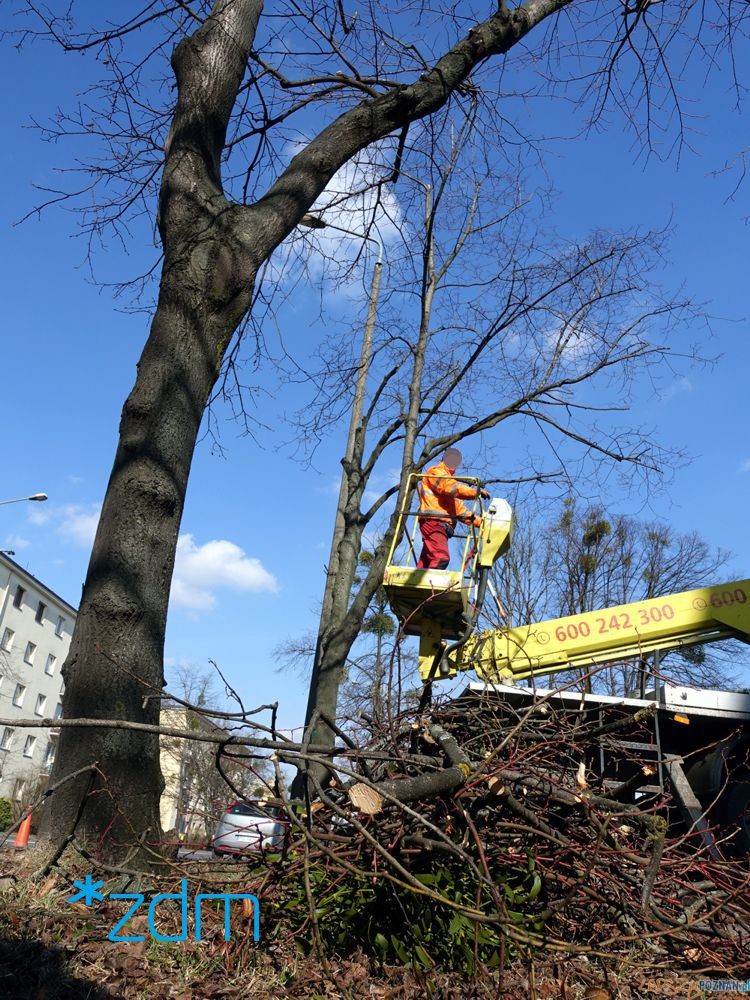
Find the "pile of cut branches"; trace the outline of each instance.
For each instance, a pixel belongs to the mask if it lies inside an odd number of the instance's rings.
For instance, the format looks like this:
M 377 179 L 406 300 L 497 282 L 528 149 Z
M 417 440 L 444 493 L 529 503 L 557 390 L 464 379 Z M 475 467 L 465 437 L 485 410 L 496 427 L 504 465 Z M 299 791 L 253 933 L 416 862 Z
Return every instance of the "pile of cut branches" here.
M 376 977 L 404 973 L 418 994 L 426 982 L 445 982 L 445 996 L 454 996 L 451 977 L 471 975 L 480 995 L 535 996 L 537 972 L 555 981 L 599 986 L 603 980 L 622 997 L 640 977 L 669 974 L 740 979 L 750 974 L 750 867 L 747 859 L 730 857 L 732 831 L 718 832 L 714 840 L 678 814 L 669 783 L 670 768 L 662 767 L 652 744 L 654 726 L 649 709 L 612 708 L 603 720 L 596 710 L 564 709 L 547 697 L 514 708 L 487 691 L 430 707 L 430 711 L 352 727 L 326 719 L 338 740 L 332 757 L 328 746 L 296 742 L 245 713 L 232 736 L 203 732 L 200 738 L 216 745 L 217 766 L 229 755 L 250 765 L 259 755 L 274 762 L 276 778 L 267 805 L 281 806 L 289 827 L 284 842 L 240 864 L 209 863 L 150 844 L 152 891 L 174 893 L 179 880 L 188 879 L 192 891 L 251 892 L 260 900 L 260 950 L 237 912 L 228 946 L 236 967 L 287 969 L 301 949 L 307 956 L 300 967 L 326 974 L 348 962 Z M 122 884 L 145 888 L 145 873 L 105 862 L 71 837 L 42 868 L 28 873 L 33 887 L 49 874 L 46 896 L 70 897 L 71 879 L 89 871 L 106 880 L 105 893 Z M 284 795 L 283 764 L 308 769 L 307 798 L 301 803 Z M 16 904 L 13 939 L 26 940 L 39 918 L 34 903 Z M 91 939 L 101 941 L 113 903 L 107 899 Z M 165 912 L 161 933 L 178 934 L 181 914 Z M 323 764 L 333 779 L 322 786 L 316 778 Z M 514 976 L 530 976 L 528 988 L 511 986 Z
M 282 882 L 268 879 L 262 890 L 272 897 L 279 927 L 325 952 L 363 949 L 423 967 L 492 968 L 520 954 L 589 955 L 648 969 L 658 967 L 739 975 L 750 966 L 750 870 L 746 860 L 723 857 L 698 831 L 678 822 L 668 783 L 660 787 L 654 757 L 642 749 L 650 737 L 648 712 L 621 711 L 621 718 L 603 724 L 595 715 L 561 712 L 545 701 L 516 713 L 491 698 L 477 696 L 434 707 L 427 716 L 396 719 L 391 729 L 373 726 L 360 747 L 351 741 L 334 761 L 334 781 L 325 788 L 314 782 L 306 809 L 293 817 Z M 621 779 L 598 780 L 593 763 L 608 760 L 604 773 L 624 775 Z

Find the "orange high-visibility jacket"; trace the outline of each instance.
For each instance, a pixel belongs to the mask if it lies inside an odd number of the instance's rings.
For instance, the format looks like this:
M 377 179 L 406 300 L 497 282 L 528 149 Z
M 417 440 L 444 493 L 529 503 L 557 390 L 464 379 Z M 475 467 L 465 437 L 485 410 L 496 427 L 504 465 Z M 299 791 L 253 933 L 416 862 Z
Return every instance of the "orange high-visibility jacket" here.
M 481 518 L 470 511 L 461 499 L 474 499 L 478 496 L 476 489 L 456 480 L 445 463 L 441 462 L 426 471 L 417 488 L 420 502 L 419 516 L 437 518 L 453 523 L 457 520 L 477 526 L 481 525 Z

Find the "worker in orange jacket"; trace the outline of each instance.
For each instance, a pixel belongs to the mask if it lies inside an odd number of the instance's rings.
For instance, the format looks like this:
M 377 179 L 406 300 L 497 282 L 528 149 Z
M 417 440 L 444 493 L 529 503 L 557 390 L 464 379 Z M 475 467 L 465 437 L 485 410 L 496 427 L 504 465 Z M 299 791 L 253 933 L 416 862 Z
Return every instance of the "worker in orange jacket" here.
M 428 469 L 417 487 L 420 504 L 418 517 L 423 546 L 416 568 L 427 568 L 444 569 L 448 566 L 450 558 L 448 539 L 452 536 L 458 521 L 479 527 L 482 519 L 471 512 L 461 500 L 474 500 L 479 496 L 489 499 L 489 493 L 483 489 L 477 489 L 455 480 L 454 475 L 462 460 L 461 454 L 455 447 L 446 449 L 441 462 Z

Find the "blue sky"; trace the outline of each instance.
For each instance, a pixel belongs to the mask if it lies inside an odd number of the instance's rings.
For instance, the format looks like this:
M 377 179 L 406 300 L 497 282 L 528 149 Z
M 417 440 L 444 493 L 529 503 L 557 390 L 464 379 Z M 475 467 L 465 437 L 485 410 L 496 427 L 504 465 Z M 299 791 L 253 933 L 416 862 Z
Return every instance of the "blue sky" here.
M 119 415 L 148 329 L 147 315 L 129 313 L 89 279 L 83 241 L 71 237 L 75 220 L 57 209 L 20 225 L 13 225 L 36 203 L 32 185 L 54 183 L 53 168 L 73 150 L 44 144 L 26 125 L 30 117 L 42 118 L 83 86 L 84 60 L 30 47 L 19 52 L 6 48 L 1 68 L 4 183 L 1 196 L 5 442 L 0 500 L 45 491 L 49 503 L 0 506 L 0 546 L 16 550 L 16 560 L 73 604 L 78 603 L 96 516 L 114 454 Z M 705 304 L 715 319 L 702 347 L 718 363 L 668 378 L 657 394 L 645 390 L 638 395 L 635 422 L 652 427 L 666 445 L 688 449 L 691 461 L 677 473 L 667 493 L 650 498 L 632 495 L 613 500 L 623 513 L 662 516 L 681 531 L 697 529 L 713 544 L 733 551 L 736 577 L 750 576 L 750 542 L 746 528 L 750 481 L 750 452 L 745 405 L 750 358 L 747 291 L 748 185 L 731 198 L 735 175 L 713 173 L 741 149 L 744 119 L 731 111 L 727 82 L 718 77 L 705 85 L 711 116 L 693 120 L 690 142 L 679 159 L 644 159 L 619 126 L 572 143 L 550 143 L 546 167 L 558 191 L 553 223 L 560 234 L 576 236 L 593 227 L 674 226 L 665 279 Z M 268 416 L 274 432 L 255 442 L 228 422 L 222 429 L 223 458 L 206 439 L 198 447 L 190 483 L 166 642 L 167 662 L 205 667 L 214 659 L 249 706 L 279 699 L 283 725 L 302 722 L 307 686 L 297 676 L 276 674 L 271 653 L 280 640 L 314 629 L 330 540 L 344 431 L 321 446 L 312 469 L 299 466 L 279 444 L 290 436 L 269 401 Z M 137 234 L 126 261 L 114 240 L 99 259 L 110 276 L 154 256 L 142 234 Z M 304 297 L 293 306 L 298 335 L 310 340 L 322 334 Z

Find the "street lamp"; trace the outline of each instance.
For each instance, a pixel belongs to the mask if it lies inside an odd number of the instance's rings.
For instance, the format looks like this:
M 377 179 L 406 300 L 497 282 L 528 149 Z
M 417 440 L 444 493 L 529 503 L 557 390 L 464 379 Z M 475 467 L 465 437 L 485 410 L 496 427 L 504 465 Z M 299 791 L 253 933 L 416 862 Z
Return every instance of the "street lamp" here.
M 299 224 L 309 228 L 321 229 L 328 227 L 328 223 L 321 219 L 321 218 L 310 213 L 305 213 L 299 222 Z
M 334 530 L 329 558 L 320 619 L 321 625 L 318 635 L 306 724 L 309 720 L 316 683 L 316 672 L 319 665 L 324 631 L 323 623 L 329 622 L 333 603 L 333 584 L 338 573 L 339 561 L 339 547 L 345 531 L 344 511 L 348 497 L 347 469 L 352 461 L 357 430 L 362 421 L 373 338 L 382 273 L 383 246 L 379 240 L 366 234 L 328 223 L 311 213 L 306 213 L 298 224 L 315 229 L 331 229 L 376 244 L 378 248 L 378 257 L 374 266 L 369 296 L 368 308 L 363 337 L 345 453 L 344 466 L 341 475 Z
M 309 228 L 316 229 L 329 229 L 344 233 L 354 237 L 370 242 L 375 243 L 378 248 L 378 259 L 375 266 L 379 267 L 382 263 L 383 250 L 381 241 L 374 237 L 364 233 L 355 231 L 327 222 L 320 217 L 310 213 L 305 213 L 299 221 L 299 225 Z M 373 285 L 375 282 L 375 274 L 373 277 Z
M 47 500 L 48 498 L 47 494 L 43 493 L 37 493 L 30 496 L 0 501 L 0 505 L 1 505 L 19 502 L 30 501 L 42 502 Z
M 300 225 L 317 229 L 332 229 L 376 244 L 378 248 L 378 257 L 374 267 L 370 290 L 367 315 L 364 330 L 351 416 L 345 453 L 345 466 L 342 473 L 337 512 L 328 577 L 330 579 L 334 578 L 338 560 L 338 545 L 344 530 L 343 510 L 347 493 L 345 468 L 353 457 L 355 437 L 363 415 L 367 380 L 372 350 L 372 345 L 382 273 L 383 246 L 379 240 L 366 234 L 357 232 L 326 222 L 318 216 L 306 213 L 300 221 Z M 327 609 L 324 597 L 324 614 Z

